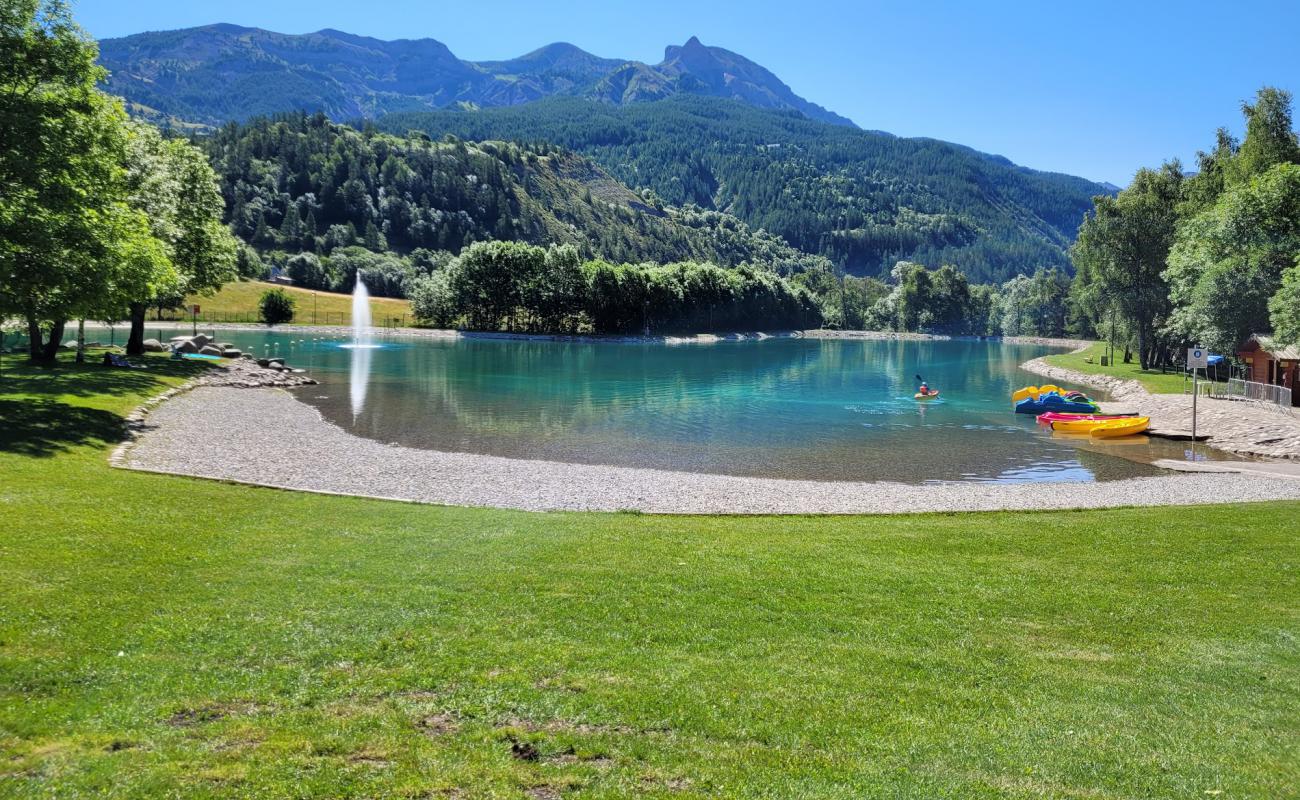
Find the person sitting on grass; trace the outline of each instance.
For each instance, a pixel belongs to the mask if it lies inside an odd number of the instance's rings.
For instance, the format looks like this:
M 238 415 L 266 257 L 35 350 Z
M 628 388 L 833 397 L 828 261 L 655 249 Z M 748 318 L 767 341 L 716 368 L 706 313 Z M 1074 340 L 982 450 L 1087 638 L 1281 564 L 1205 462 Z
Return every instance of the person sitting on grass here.
M 108 367 L 125 368 L 142 369 L 147 368 L 143 365 L 131 363 L 127 358 L 121 355 L 113 353 L 105 352 L 103 358 L 102 365 Z

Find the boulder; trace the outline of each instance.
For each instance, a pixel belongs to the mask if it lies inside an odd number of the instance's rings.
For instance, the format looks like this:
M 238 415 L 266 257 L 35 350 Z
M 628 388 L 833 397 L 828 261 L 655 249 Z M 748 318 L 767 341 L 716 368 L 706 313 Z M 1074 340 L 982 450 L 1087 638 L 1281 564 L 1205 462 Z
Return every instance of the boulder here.
M 191 337 L 182 335 L 169 338 L 169 343 L 173 344 L 177 344 L 184 341 L 190 341 Z
M 232 343 L 224 342 L 218 342 L 213 345 L 222 350 L 236 349 Z
M 222 356 L 222 351 L 214 346 L 206 344 L 199 348 L 199 353 L 203 355 L 218 356 Z
M 202 348 L 212 343 L 212 339 L 204 334 L 199 333 L 190 338 L 198 348 Z
M 143 349 L 147 352 L 163 352 L 168 349 L 157 339 L 150 338 L 143 341 Z
M 243 352 L 233 347 L 225 347 L 221 349 L 221 355 L 226 358 L 242 358 Z
M 190 339 L 184 339 L 180 341 L 173 343 L 173 349 L 181 353 L 197 353 L 199 350 L 198 346 Z

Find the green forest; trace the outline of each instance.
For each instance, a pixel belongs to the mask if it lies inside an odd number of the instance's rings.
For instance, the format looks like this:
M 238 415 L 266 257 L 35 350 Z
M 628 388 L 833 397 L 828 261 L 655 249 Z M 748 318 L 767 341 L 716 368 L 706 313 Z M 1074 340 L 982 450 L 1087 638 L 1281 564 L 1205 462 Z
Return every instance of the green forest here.
M 240 251 L 240 273 L 261 278 L 274 268 L 302 287 L 349 291 L 360 273 L 373 293 L 386 296 L 439 298 L 416 305 L 427 324 L 530 330 L 617 332 L 708 330 L 828 326 L 978 334 L 1062 335 L 1066 330 L 1065 300 L 1069 280 L 1064 268 L 1052 267 L 996 285 L 973 285 L 960 267 L 930 270 L 917 262 L 896 262 L 882 279 L 846 275 L 824 257 L 806 254 L 724 212 L 667 205 L 650 189 L 637 195 L 590 161 L 549 143 L 471 142 L 447 134 L 437 141 L 420 132 L 400 136 L 337 125 L 323 116 L 298 113 L 232 125 L 193 141 L 208 153 L 220 180 L 232 231 L 253 247 Z M 462 250 L 488 241 L 566 246 L 584 261 L 585 298 L 571 314 L 540 313 L 522 300 L 485 314 L 470 294 L 429 289 L 452 286 Z M 747 288 L 758 276 L 763 287 L 775 280 L 782 303 L 756 302 Z M 510 250 L 479 250 L 503 256 L 503 269 L 523 268 L 532 261 L 506 258 Z M 515 278 L 520 288 L 545 277 L 531 272 Z M 716 277 L 709 290 L 684 274 Z M 502 289 L 518 299 L 529 295 L 524 289 Z M 684 304 L 677 312 L 662 307 L 673 301 Z
M 616 106 L 575 98 L 553 98 L 509 108 L 389 114 L 375 124 L 398 135 L 415 129 L 438 138 L 449 133 L 471 140 L 498 139 L 549 143 L 591 157 L 626 185 L 651 189 L 664 203 L 723 211 L 781 237 L 799 250 L 824 256 L 852 274 L 884 277 L 900 259 L 932 265 L 957 264 L 972 280 L 1000 282 L 1040 267 L 1070 268 L 1068 249 L 1092 196 L 1108 192 L 1106 187 L 1078 178 L 1017 167 L 1005 159 L 937 140 L 904 138 L 811 120 L 796 113 L 758 109 L 737 101 L 684 95 L 650 103 Z
M 262 251 L 331 253 L 358 244 L 371 250 L 408 254 L 420 250 L 457 252 L 475 241 L 501 240 L 574 245 L 585 258 L 598 256 L 620 262 L 705 260 L 724 265 L 763 264 L 786 274 L 819 263 L 772 235 L 753 229 L 731 216 L 697 208 L 681 210 L 634 193 L 589 160 L 551 145 L 463 141 L 451 135 L 435 141 L 422 134 L 391 136 L 368 127 L 360 131 L 329 122 L 323 115 L 292 114 L 227 126 L 211 136 L 196 137 L 193 142 L 207 152 L 219 176 L 232 232 Z

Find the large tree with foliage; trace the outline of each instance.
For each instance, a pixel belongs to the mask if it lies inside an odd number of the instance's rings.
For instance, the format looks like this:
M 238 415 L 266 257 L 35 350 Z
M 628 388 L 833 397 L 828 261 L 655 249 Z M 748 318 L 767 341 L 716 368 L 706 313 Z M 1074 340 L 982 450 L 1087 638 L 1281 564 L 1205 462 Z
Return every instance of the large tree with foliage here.
M 0 5 L 0 314 L 25 317 L 33 360 L 53 361 L 68 319 L 120 316 L 128 299 L 173 283 L 168 258 L 151 235 L 145 215 L 129 205 L 124 164 L 130 138 L 121 104 L 94 88 L 105 73 L 95 65 L 96 45 L 73 21 L 65 3 L 54 0 L 13 0 Z
M 1257 93 L 1254 103 L 1243 104 L 1247 132 L 1239 147 L 1221 130 L 1215 152 L 1201 155 L 1201 173 L 1191 180 L 1166 274 L 1174 307 L 1169 327 L 1175 335 L 1229 352 L 1251 333 L 1268 330 L 1280 320 L 1285 330 L 1289 316 L 1283 279 L 1300 251 L 1300 143 L 1293 128 L 1290 92 L 1266 86 Z
M 1170 326 L 1186 339 L 1230 352 L 1252 333 L 1271 329 L 1270 301 L 1283 285 L 1283 271 L 1293 267 L 1300 250 L 1300 164 L 1281 163 L 1226 192 L 1212 208 L 1184 222 L 1178 230 L 1177 240 L 1169 256 L 1168 279 L 1176 309 Z M 1284 300 L 1273 303 L 1285 319 Z
M 1145 370 L 1168 355 L 1160 334 L 1170 310 L 1169 288 L 1163 276 L 1170 248 L 1173 243 L 1185 177 L 1177 161 L 1165 164 L 1160 170 L 1140 169 L 1130 186 L 1114 197 L 1102 196 L 1094 198 L 1094 209 L 1085 218 L 1072 252 L 1081 279 L 1078 290 L 1089 298 L 1087 305 L 1099 313 L 1113 310 L 1134 326 L 1140 363 Z
M 1283 272 L 1281 289 L 1270 299 L 1269 305 L 1274 334 L 1279 339 L 1288 344 L 1295 345 L 1300 344 L 1300 256 L 1298 254 L 1295 265 Z
M 1288 163 L 1300 163 L 1300 144 L 1293 126 L 1291 93 L 1274 87 L 1264 87 L 1258 91 L 1254 103 L 1243 103 L 1242 111 L 1246 124 L 1246 135 L 1227 170 L 1229 184 L 1242 184 L 1279 164 Z
M 213 171 L 204 153 L 182 139 L 163 137 L 154 127 L 137 122 L 131 126 L 127 170 L 132 205 L 147 215 L 153 236 L 160 242 L 179 277 L 180 290 L 187 294 L 210 292 L 237 276 L 238 243 L 222 222 L 224 203 Z M 160 289 L 156 288 L 132 298 L 130 306 L 131 328 L 127 348 L 129 354 L 143 353 L 145 311 L 158 297 Z

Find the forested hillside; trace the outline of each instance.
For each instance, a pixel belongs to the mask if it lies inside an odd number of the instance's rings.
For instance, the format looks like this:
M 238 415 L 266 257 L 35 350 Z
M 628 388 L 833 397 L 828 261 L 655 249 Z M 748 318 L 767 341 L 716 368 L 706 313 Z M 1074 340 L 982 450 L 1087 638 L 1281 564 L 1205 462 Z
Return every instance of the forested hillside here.
M 220 178 L 230 224 L 236 234 L 262 251 L 313 252 L 322 255 L 358 244 L 372 251 L 410 252 L 417 249 L 455 253 L 474 241 L 509 240 L 540 244 L 573 244 L 584 258 L 599 257 L 616 262 L 701 260 L 727 266 L 748 263 L 791 274 L 819 261 L 724 214 L 696 209 L 678 210 L 634 194 L 591 161 L 553 146 L 463 141 L 453 137 L 435 142 L 425 136 L 395 136 L 336 125 L 321 115 L 295 114 L 229 126 L 195 141 L 207 151 Z
M 1068 249 L 1093 195 L 1108 193 L 1107 187 L 1076 177 L 1034 171 L 958 145 L 927 139 L 909 139 L 814 121 L 796 113 L 758 109 L 744 103 L 714 98 L 675 95 L 658 102 L 618 107 L 576 98 L 554 98 L 511 108 L 390 114 L 376 124 L 395 134 L 418 129 L 436 138 L 449 133 L 473 140 L 496 139 L 549 142 L 592 157 L 628 186 L 650 189 L 666 203 L 721 210 L 780 236 L 802 251 L 821 254 L 856 274 L 884 275 L 901 259 L 933 265 L 953 263 L 975 280 L 1003 280 L 1045 265 L 1069 269 Z

